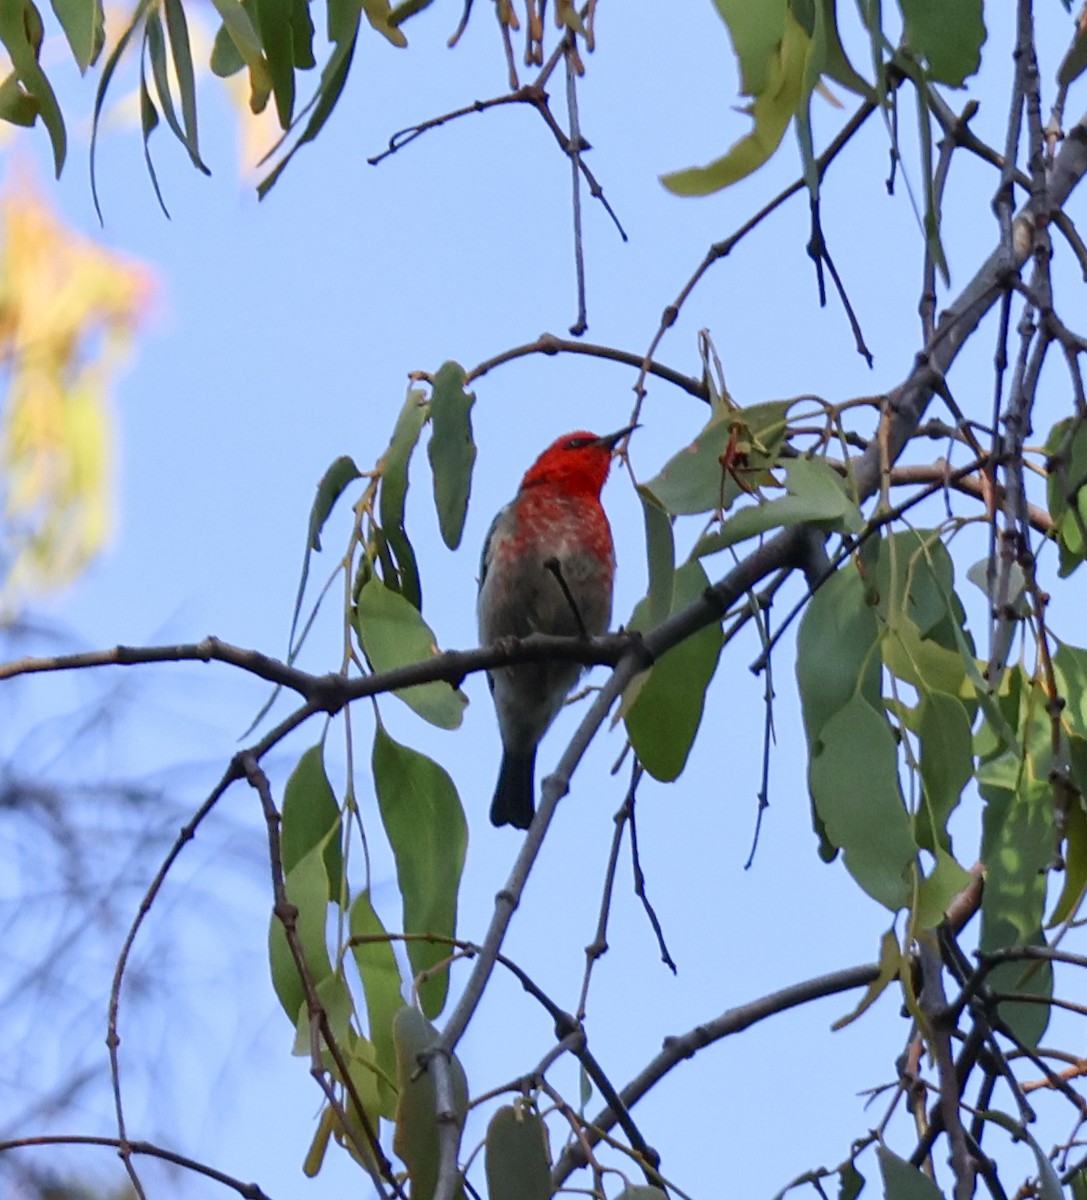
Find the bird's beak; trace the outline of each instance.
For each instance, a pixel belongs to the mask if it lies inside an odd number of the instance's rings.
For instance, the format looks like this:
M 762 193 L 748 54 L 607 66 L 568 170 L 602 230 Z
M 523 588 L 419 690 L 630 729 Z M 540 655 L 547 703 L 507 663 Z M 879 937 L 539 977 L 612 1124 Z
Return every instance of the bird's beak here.
M 603 436 L 597 438 L 595 444 L 601 448 L 610 450 L 614 450 L 617 444 L 629 435 L 634 430 L 639 427 L 636 423 L 625 427 L 611 434 Z

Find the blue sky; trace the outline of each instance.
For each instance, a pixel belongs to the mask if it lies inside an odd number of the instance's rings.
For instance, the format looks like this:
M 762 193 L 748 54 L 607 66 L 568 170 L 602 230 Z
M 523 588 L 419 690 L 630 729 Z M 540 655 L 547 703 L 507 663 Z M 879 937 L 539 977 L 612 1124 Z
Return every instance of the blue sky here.
M 575 316 L 568 165 L 533 112 L 508 106 L 434 131 L 375 169 L 365 163 L 395 129 L 504 89 L 505 65 L 489 11 L 480 6 L 460 47 L 444 49 L 460 7 L 437 4 L 408 26 L 408 53 L 364 37 L 349 86 L 324 134 L 300 153 L 263 204 L 237 178 L 233 118 L 212 79 L 201 87 L 202 139 L 214 178 L 199 178 L 163 130 L 152 143 L 170 221 L 157 208 L 135 132 L 108 131 L 98 153 L 105 230 L 97 231 L 86 175 L 86 124 L 78 122 L 65 178 L 50 190 L 42 133 L 19 142 L 68 220 L 155 267 L 161 297 L 114 401 L 120 444 L 116 536 L 84 579 L 45 607 L 77 647 L 195 640 L 204 635 L 283 653 L 315 481 L 339 453 L 367 467 L 382 453 L 412 370 L 434 370 L 449 357 L 469 366 L 548 330 L 562 334 Z M 725 650 L 695 753 L 677 785 L 644 784 L 638 809 L 643 868 L 680 974 L 666 972 L 622 865 L 609 953 L 597 967 L 588 1023 L 591 1045 L 620 1085 L 671 1035 L 790 982 L 875 958 L 888 914 L 858 893 L 840 865 L 821 865 L 810 830 L 790 640 L 775 660 L 777 751 L 759 855 L 745 873 L 759 783 L 763 684 L 746 670 L 759 648 L 750 633 Z M 319 1099 L 267 983 L 262 950 L 268 900 L 257 799 L 236 787 L 180 867 L 149 922 L 169 949 L 168 985 L 122 1018 L 123 1060 L 133 1080 L 129 1127 L 260 1184 L 278 1200 L 367 1192 L 357 1168 L 333 1152 L 316 1182 L 300 1174 Z M 599 206 L 584 200 L 590 340 L 640 352 L 709 243 L 728 234 L 797 173 L 791 138 L 767 168 L 723 194 L 698 202 L 668 196 L 656 175 L 713 158 L 745 130 L 727 36 L 710 3 L 665 7 L 641 1 L 598 14 L 598 46 L 579 94 L 590 163 L 632 239 L 624 246 Z M 827 177 L 823 226 L 876 360 L 868 371 L 836 302 L 817 308 L 804 196 L 798 196 L 705 278 L 661 348 L 664 362 L 697 374 L 697 330 L 710 328 L 735 399 L 742 404 L 814 392 L 832 401 L 890 388 L 907 373 L 917 345 L 920 236 L 903 186 L 888 198 L 886 131 L 873 119 Z M 875 1119 L 855 1093 L 889 1080 L 907 1027 L 888 996 L 858 1024 L 829 1033 L 853 998 L 837 998 L 771 1021 L 681 1066 L 634 1113 L 669 1176 L 695 1198 L 717 1195 L 725 1172 L 735 1194 L 771 1195 L 804 1169 L 837 1163 Z M 475 577 L 482 534 L 538 450 L 569 428 L 615 429 L 628 421 L 635 372 L 587 358 L 523 359 L 480 380 L 473 414 L 479 453 L 463 546 L 454 555 L 438 539 L 424 457 L 415 460 L 408 521 L 424 571 L 425 613 L 443 648 L 474 646 Z M 78 743 L 56 759 L 65 714 L 115 685 L 113 679 L 39 680 L 23 688 L 19 728 L 49 720 L 53 736 L 31 744 L 60 779 L 89 770 L 152 781 L 184 812 L 212 788 L 266 690 L 222 666 L 171 665 L 125 675 L 123 715 L 93 757 Z M 574 1008 L 623 779 L 607 775 L 623 743 L 618 730 L 596 741 L 560 810 L 506 947 L 559 1003 Z M 520 840 L 486 821 L 499 743 L 483 680 L 472 678 L 464 727 L 452 735 L 428 729 L 393 700 L 382 707 L 393 735 L 439 758 L 457 782 L 471 828 L 460 932 L 479 939 Z M 510 979 L 497 978 L 461 1049 L 474 1093 L 531 1068 L 553 1041 L 549 1021 Z M 986 207 L 997 177 L 960 154 L 953 169 L 946 236 L 955 293 L 998 236 Z M 701 404 L 655 381 L 630 453 L 639 478 L 647 478 L 703 424 Z M 615 614 L 622 621 L 646 588 L 641 516 L 630 482 L 618 471 L 605 492 L 620 559 Z M 1011 27 L 994 9 L 975 130 L 1002 144 Z M 982 334 L 957 366 L 951 383 L 963 408 L 988 411 L 993 334 Z M 1038 4 L 1047 84 L 1070 32 L 1060 4 Z M 315 671 L 339 664 L 338 619 L 330 606 L 303 659 Z M 349 531 L 343 512 L 330 525 L 312 578 L 324 579 Z M 105 1002 L 65 1025 L 90 1048 L 105 1038 Z M 563 715 L 541 750 L 541 773 L 557 758 L 579 714 Z M 395 889 L 388 856 L 376 855 L 378 897 L 395 925 Z M 273 757 L 275 782 L 320 732 L 314 725 Z M 849 113 L 814 101 L 820 146 Z M 65 81 L 69 111 L 89 111 L 91 84 Z M 82 1113 L 88 1128 L 111 1129 L 103 1095 Z M 368 756 L 368 714 L 358 710 L 360 758 Z M 555 1080 L 576 1096 L 576 1072 L 569 1066 Z M 184 1194 L 215 1194 L 204 1180 Z

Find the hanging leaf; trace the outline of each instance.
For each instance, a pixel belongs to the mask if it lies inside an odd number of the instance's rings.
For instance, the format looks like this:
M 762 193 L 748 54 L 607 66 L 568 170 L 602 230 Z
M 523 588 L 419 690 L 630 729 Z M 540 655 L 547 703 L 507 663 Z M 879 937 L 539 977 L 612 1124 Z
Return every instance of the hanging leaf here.
M 393 740 L 379 723 L 375 732 L 372 761 L 374 779 L 382 820 L 396 861 L 398 885 L 403 902 L 403 930 L 408 934 L 452 938 L 456 933 L 457 895 L 467 847 L 467 826 L 456 788 L 446 771 L 432 759 Z M 447 942 L 408 941 L 407 949 L 413 972 L 418 975 L 449 957 L 451 951 Z M 419 1000 L 427 1016 L 437 1016 L 444 1005 L 448 989 L 448 973 L 440 970 L 419 986 Z
M 388 588 L 377 577 L 371 577 L 360 590 L 355 611 L 355 625 L 362 646 L 375 672 L 379 673 L 403 666 L 425 661 L 439 653 L 433 634 L 415 607 L 404 597 Z M 442 729 L 455 729 L 460 725 L 467 698 L 459 689 L 443 681 L 432 681 L 397 690 L 393 694 L 429 722 Z
M 546 1127 L 536 1110 L 523 1103 L 502 1106 L 495 1113 L 488 1126 L 485 1144 L 485 1168 L 489 1200 L 548 1200 L 552 1195 L 550 1168 L 551 1164 Z
M 856 692 L 819 732 L 820 752 L 811 759 L 809 776 L 813 802 L 830 844 L 842 851 L 847 869 L 868 894 L 894 912 L 909 902 L 917 848 L 900 791 L 896 742 L 884 715 Z
M 40 12 L 31 0 L 5 0 L 0 5 L 0 40 L 7 50 L 15 73 L 35 103 L 51 140 L 56 178 L 60 177 L 66 155 L 66 134 L 62 114 L 54 92 L 39 63 L 39 55 L 44 33 Z
M 919 847 L 935 852 L 938 848 L 951 853 L 951 840 L 947 828 L 949 819 L 974 771 L 971 722 L 964 706 L 956 697 L 932 690 L 924 695 L 919 706 L 918 731 L 920 746 L 920 772 L 923 789 L 923 803 L 915 819 L 915 834 Z
M 101 0 L 51 0 L 52 7 L 63 29 L 81 74 L 85 74 L 87 68 L 96 61 L 104 42 L 104 19 Z
M 255 9 L 256 22 L 276 106 L 276 113 L 281 128 L 287 129 L 292 122 L 295 96 L 294 61 L 294 38 L 290 11 L 286 10 L 282 0 L 256 0 Z
M 852 564 L 845 566 L 819 588 L 803 616 L 797 636 L 797 676 L 811 764 L 823 750 L 822 731 L 829 721 L 857 694 L 874 710 L 881 706 L 878 622 L 857 569 Z M 829 861 L 838 850 L 827 838 L 817 808 L 813 806 L 813 824 L 820 841 L 820 854 Z
M 749 110 L 755 128 L 731 147 L 727 154 L 705 166 L 678 171 L 662 176 L 661 181 L 667 189 L 678 195 L 703 196 L 720 190 L 749 175 L 765 163 L 777 149 L 802 99 L 808 61 L 813 42 L 788 10 L 782 35 L 765 74 L 765 86 L 756 96 Z
M 341 812 L 325 770 L 323 758 L 323 745 L 319 743 L 303 753 L 286 784 L 282 808 L 281 829 L 281 853 L 283 869 L 288 874 L 312 850 L 321 847 L 329 890 L 327 898 L 338 904 L 343 887 L 343 858 L 340 833 Z
M 895 931 L 891 928 L 881 938 L 878 975 L 868 986 L 864 995 L 853 1011 L 835 1022 L 831 1028 L 835 1032 L 849 1025 L 869 1009 L 892 982 L 899 977 L 903 963 L 902 953 Z
M 907 1161 L 895 1154 L 881 1143 L 876 1150 L 884 1185 L 884 1200 L 944 1200 L 943 1194 L 930 1177 Z
M 379 1102 L 378 1110 L 381 1115 L 391 1119 L 395 1112 L 396 1057 L 393 1034 L 394 1017 L 404 1004 L 401 974 L 391 942 L 385 938 L 385 929 L 372 906 L 369 891 L 362 891 L 351 906 L 350 920 L 351 950 L 363 985 L 370 1032 L 378 1067 L 388 1078 L 388 1082 L 378 1079 Z
M 439 1137 L 434 1086 L 430 1074 L 425 1069 L 426 1055 L 438 1042 L 437 1032 L 417 1009 L 405 1007 L 398 1012 L 394 1025 L 397 1059 L 397 1080 L 399 1089 L 394 1150 L 407 1167 L 412 1200 L 431 1200 L 437 1180 L 439 1164 Z M 457 1130 L 462 1127 L 468 1100 L 468 1087 L 463 1068 L 454 1055 L 449 1060 Z M 465 1200 L 464 1187 L 458 1182 L 452 1200 Z
M 637 491 L 643 507 L 647 553 L 648 579 L 646 619 L 646 628 L 653 628 L 666 618 L 671 610 L 673 595 L 675 567 L 675 548 L 671 519 L 649 491 L 640 484 Z
M 668 782 L 678 777 L 685 765 L 702 717 L 706 691 L 715 671 L 723 643 L 720 621 L 709 624 L 668 651 L 651 667 L 647 677 L 640 682 L 636 698 L 625 715 L 627 733 L 641 762 L 654 778 Z M 675 572 L 672 611 L 677 612 L 694 602 L 710 584 L 700 563 L 686 563 Z M 631 628 L 641 628 L 648 618 L 648 603 L 642 600 L 630 622 Z
M 309 974 L 315 986 L 332 973 L 326 938 L 329 887 L 322 848 L 316 846 L 298 862 L 284 879 L 289 902 L 297 909 L 296 930 Z M 273 914 L 269 935 L 269 952 L 272 982 L 281 1004 L 293 1024 L 305 1018 L 305 991 L 281 921 Z
M 733 514 L 721 528 L 701 536 L 691 553 L 691 557 L 704 557 L 774 528 L 809 522 L 829 531 L 858 533 L 865 523 L 857 506 L 848 493 L 845 480 L 822 460 L 794 459 L 784 464 L 788 496 L 743 507 Z
M 927 64 L 929 75 L 934 81 L 956 87 L 963 86 L 966 78 L 976 73 L 980 65 L 981 47 L 987 37 L 983 17 L 983 0 L 899 0 L 904 22 L 904 42 L 917 57 Z
M 774 465 L 785 435 L 786 415 L 793 401 L 773 401 L 745 408 L 724 407 L 714 415 L 692 443 L 669 460 L 658 475 L 642 486 L 667 513 L 676 516 L 728 509 L 740 494 L 773 481 L 767 469 Z M 735 473 L 730 473 L 721 460 L 728 455 L 731 442 Z
M 427 449 L 433 475 L 434 498 L 443 540 L 454 551 L 460 544 L 471 488 L 472 471 L 477 452 L 472 433 L 471 409 L 475 402 L 474 394 L 464 390 L 465 371 L 457 362 L 446 362 L 434 376 L 430 410 L 433 432 Z

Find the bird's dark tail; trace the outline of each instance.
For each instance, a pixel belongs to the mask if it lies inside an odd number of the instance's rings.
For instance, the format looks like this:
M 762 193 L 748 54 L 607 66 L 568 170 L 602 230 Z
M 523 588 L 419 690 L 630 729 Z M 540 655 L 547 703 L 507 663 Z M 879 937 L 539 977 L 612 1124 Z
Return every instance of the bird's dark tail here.
M 534 745 L 528 752 L 515 754 L 509 751 L 504 753 L 490 812 L 491 823 L 496 826 L 509 825 L 522 830 L 528 828 L 534 814 L 534 772 L 536 749 Z

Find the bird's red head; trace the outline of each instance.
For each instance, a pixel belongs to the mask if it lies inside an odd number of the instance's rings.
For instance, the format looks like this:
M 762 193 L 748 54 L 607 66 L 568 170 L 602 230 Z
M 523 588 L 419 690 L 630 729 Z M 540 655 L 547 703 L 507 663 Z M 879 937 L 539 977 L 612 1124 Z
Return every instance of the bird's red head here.
M 556 487 L 567 493 L 587 493 L 598 497 L 608 475 L 614 447 L 634 428 L 629 426 L 609 435 L 601 436 L 585 431 L 578 431 L 561 436 L 544 451 L 525 475 L 521 485 L 522 489 L 545 485 Z

